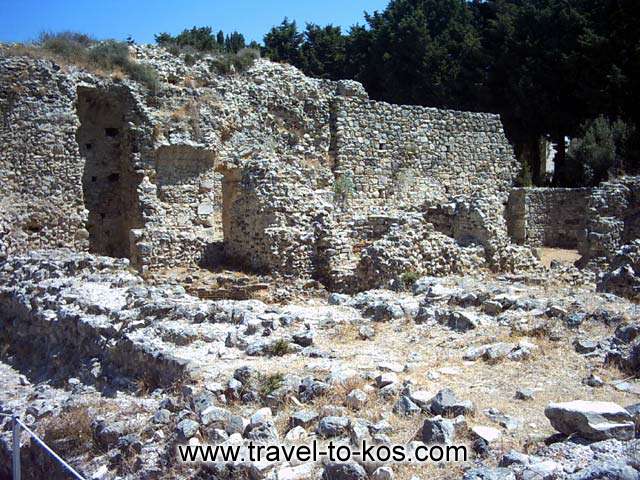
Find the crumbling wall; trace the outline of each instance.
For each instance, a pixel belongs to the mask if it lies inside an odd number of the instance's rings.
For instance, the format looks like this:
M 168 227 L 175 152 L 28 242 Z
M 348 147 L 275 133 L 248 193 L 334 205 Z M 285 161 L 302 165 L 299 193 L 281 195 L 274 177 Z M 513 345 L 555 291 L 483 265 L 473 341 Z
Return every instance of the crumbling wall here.
M 74 137 L 79 124 L 74 105 L 76 98 L 75 80 L 50 61 L 10 57 L 0 59 L 0 253 L 10 254 L 48 246 L 68 246 L 78 250 L 86 250 L 88 246 L 88 233 L 85 229 L 87 214 L 83 203 L 82 180 L 84 163 Z
M 224 210 L 223 214 L 225 257 L 230 261 L 236 261 L 252 270 L 299 276 L 312 276 L 316 268 L 316 240 L 314 222 L 317 218 L 331 211 L 331 205 L 323 200 L 312 188 L 314 180 L 309 173 L 287 164 L 284 160 L 277 161 L 265 159 L 248 161 L 242 168 L 225 172 L 223 184 Z
M 509 198 L 506 216 L 510 236 L 517 244 L 526 244 L 532 246 L 543 246 L 574 249 L 576 248 L 586 226 L 587 216 L 586 208 L 591 189 L 584 188 L 578 189 L 550 188 L 518 188 L 512 190 Z
M 71 74 L 60 74 L 50 62 L 14 59 L 26 70 L 21 81 L 14 82 L 18 73 L 0 73 L 6 77 L 2 84 L 24 83 L 35 91 L 15 97 L 27 106 L 17 107 L 3 97 L 3 110 L 26 123 L 20 126 L 34 138 L 24 141 L 18 129 L 2 145 L 20 145 L 35 161 L 22 168 L 19 156 L 2 157 L 0 172 L 7 172 L 7 193 L 19 196 L 6 210 L 38 211 L 38 201 L 54 225 L 40 236 L 38 226 L 22 228 L 31 241 L 43 246 L 61 242 L 113 256 L 129 256 L 133 265 L 143 270 L 218 261 L 223 241 L 225 260 L 259 270 L 325 279 L 352 275 L 362 251 L 387 235 L 404 211 L 424 212 L 424 205 L 478 192 L 487 193 L 500 211 L 518 167 L 497 116 L 401 106 L 369 101 L 363 88 L 357 82 L 310 79 L 293 67 L 260 60 L 243 75 L 214 75 L 203 61 L 189 68 L 181 60 L 156 47 L 134 47 L 131 52 L 156 67 L 162 79 L 168 82 L 154 98 L 143 98 L 141 87 L 132 81 L 101 80 L 73 67 Z M 450 234 L 455 241 L 469 229 L 448 219 Z M 0 224 L 0 235 L 11 236 L 16 217 Z M 52 133 L 42 151 L 34 140 L 41 130 Z M 47 86 L 54 93 L 43 102 L 37 88 Z M 61 194 L 52 196 L 43 184 Z M 54 198 L 58 208 L 44 202 Z M 59 158 L 52 153 L 62 146 Z
M 476 191 L 502 192 L 505 197 L 517 173 L 517 165 L 512 148 L 505 137 L 499 116 L 490 114 L 449 111 L 415 106 L 402 106 L 353 98 L 341 98 L 336 101 L 336 173 L 338 178 L 344 178 L 343 182 L 353 189 L 349 205 L 352 210 L 373 210 L 377 208 L 414 207 L 424 202 L 425 198 L 446 198 L 453 195 L 468 195 Z
M 602 183 L 591 191 L 587 200 L 586 225 L 583 235 L 580 239 L 578 246 L 579 251 L 582 256 L 581 262 L 585 263 L 594 260 L 610 260 L 621 246 L 631 242 L 639 237 L 640 229 L 640 177 L 623 177 L 615 181 Z

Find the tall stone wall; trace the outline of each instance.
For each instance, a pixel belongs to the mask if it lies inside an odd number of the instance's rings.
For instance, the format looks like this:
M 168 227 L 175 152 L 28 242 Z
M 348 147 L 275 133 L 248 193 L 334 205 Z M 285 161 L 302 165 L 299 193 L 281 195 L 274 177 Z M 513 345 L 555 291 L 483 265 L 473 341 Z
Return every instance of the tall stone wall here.
M 586 226 L 586 208 L 591 189 L 533 188 L 519 188 L 512 190 L 509 198 L 506 215 L 509 233 L 514 242 L 521 244 L 527 244 L 533 246 L 544 246 L 562 248 L 576 248 Z
M 354 98 L 338 98 L 336 108 L 335 144 L 337 176 L 346 178 L 345 184 L 352 184 L 350 208 L 361 211 L 421 204 L 428 198 L 442 199 L 456 195 L 468 195 L 477 191 L 500 192 L 505 197 L 514 180 L 518 169 L 512 148 L 505 137 L 499 115 L 451 111 L 413 106 L 402 106 Z
M 88 233 L 85 227 L 87 216 L 83 201 L 82 181 L 84 161 L 81 157 L 75 137 L 79 122 L 75 109 L 76 93 L 76 79 L 49 61 L 14 57 L 0 58 L 0 253 L 12 253 L 29 248 L 67 246 L 80 250 L 88 249 Z

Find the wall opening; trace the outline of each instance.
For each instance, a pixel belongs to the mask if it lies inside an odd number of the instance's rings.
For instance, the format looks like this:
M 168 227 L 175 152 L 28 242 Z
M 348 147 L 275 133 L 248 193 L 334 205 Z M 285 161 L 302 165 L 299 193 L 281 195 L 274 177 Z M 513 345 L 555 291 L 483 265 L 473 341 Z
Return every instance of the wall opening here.
M 135 137 L 128 127 L 131 112 L 126 96 L 110 91 L 101 90 L 89 87 L 78 87 L 77 111 L 81 123 L 77 133 L 77 141 L 85 163 L 82 181 L 85 206 L 89 212 L 87 225 L 91 252 L 114 257 L 130 257 L 129 234 L 131 229 L 141 227 L 143 223 L 138 199 L 137 188 L 142 179 L 142 174 L 134 171 L 132 155 L 135 150 Z

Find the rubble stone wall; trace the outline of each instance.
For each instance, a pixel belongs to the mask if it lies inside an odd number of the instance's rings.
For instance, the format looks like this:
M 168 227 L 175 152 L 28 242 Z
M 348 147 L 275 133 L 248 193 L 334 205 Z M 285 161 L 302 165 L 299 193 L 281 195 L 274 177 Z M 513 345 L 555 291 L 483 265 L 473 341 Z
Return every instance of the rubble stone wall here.
M 477 191 L 500 192 L 506 196 L 517 173 L 517 165 L 512 148 L 505 137 L 499 115 L 451 111 L 415 106 L 402 106 L 353 98 L 339 98 L 337 102 L 336 127 L 336 171 L 339 178 L 345 177 L 344 183 L 353 187 L 349 204 L 352 209 L 360 211 L 384 207 L 419 205 L 427 198 L 446 198 L 453 195 L 468 195 Z
M 578 247 L 580 253 L 583 257 L 583 261 L 598 259 L 610 260 L 622 245 L 629 243 L 640 236 L 640 177 L 623 177 L 615 181 L 603 183 L 592 190 L 587 202 L 586 223 L 584 234 L 581 238 Z
M 142 229 L 133 229 L 130 233 L 129 246 L 131 263 L 143 272 L 160 267 L 182 267 L 192 265 L 197 265 L 205 267 L 212 266 L 219 264 L 222 258 L 222 249 L 219 237 L 210 228 L 184 228 L 148 226 Z
M 240 169 L 226 172 L 223 182 L 224 209 L 223 218 L 225 245 L 225 256 L 238 262 L 255 271 L 264 271 L 303 276 L 311 276 L 316 268 L 316 233 L 314 229 L 314 220 L 324 213 L 328 213 L 331 208 L 311 187 L 314 179 L 286 163 L 280 164 L 263 159 L 249 162 Z
M 292 67 L 261 61 L 243 75 L 214 75 L 203 61 L 189 68 L 179 59 L 156 47 L 132 47 L 131 54 L 155 67 L 164 81 L 160 94 L 153 96 L 135 81 L 101 78 L 74 66 L 63 71 L 51 61 L 9 57 L 0 59 L 0 83 L 3 119 L 0 141 L 0 167 L 3 208 L 0 217 L 0 250 L 14 252 L 37 247 L 64 245 L 129 259 L 136 268 L 149 269 L 216 262 L 224 239 L 226 260 L 256 269 L 298 275 L 353 269 L 360 250 L 388 233 L 399 212 L 422 212 L 424 203 L 441 203 L 451 198 L 487 192 L 500 210 L 518 168 L 498 116 L 402 106 L 370 101 L 360 83 L 311 79 Z
M 533 246 L 544 246 L 562 248 L 576 248 L 585 228 L 586 222 L 586 205 L 592 189 L 534 188 L 520 188 L 511 190 L 507 210 L 507 222 L 510 236 L 515 243 Z
M 68 246 L 78 250 L 86 250 L 88 246 L 88 233 L 84 226 L 88 216 L 83 203 L 82 179 L 84 162 L 80 155 L 75 136 L 79 123 L 74 104 L 76 97 L 76 81 L 50 61 L 11 57 L 0 60 L 0 253 L 12 253 L 30 248 Z

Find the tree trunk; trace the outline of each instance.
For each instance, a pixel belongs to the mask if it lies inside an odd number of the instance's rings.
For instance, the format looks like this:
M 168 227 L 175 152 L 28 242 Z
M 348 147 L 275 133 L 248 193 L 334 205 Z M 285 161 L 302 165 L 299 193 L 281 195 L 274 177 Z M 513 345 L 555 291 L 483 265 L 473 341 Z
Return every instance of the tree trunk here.
M 566 147 L 564 134 L 554 134 L 551 139 L 555 145 L 556 151 L 554 158 L 554 169 L 553 184 L 556 186 L 560 186 L 565 183 L 563 180 L 567 178 L 566 165 Z
M 521 168 L 523 168 L 526 162 L 531 170 L 533 185 L 540 185 L 542 179 L 540 172 L 541 166 L 540 147 L 539 138 L 533 137 L 520 144 L 516 150 L 517 157 L 520 163 Z

